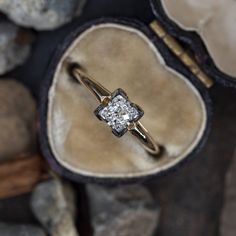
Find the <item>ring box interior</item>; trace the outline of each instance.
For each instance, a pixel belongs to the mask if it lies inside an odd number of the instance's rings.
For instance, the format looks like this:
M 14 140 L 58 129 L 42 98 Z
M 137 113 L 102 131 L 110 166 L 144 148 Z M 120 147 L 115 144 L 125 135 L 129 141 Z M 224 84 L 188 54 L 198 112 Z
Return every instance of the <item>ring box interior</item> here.
M 210 86 L 217 80 L 208 71 L 203 69 L 196 59 L 183 51 L 182 44 L 159 22 L 158 17 L 149 25 L 131 19 L 127 20 L 106 18 L 95 20 L 79 27 L 66 39 L 52 61 L 48 71 L 42 91 L 42 96 L 40 116 L 40 124 L 42 151 L 54 170 L 69 178 L 78 181 L 113 182 L 124 182 L 137 181 L 169 171 L 195 154 L 203 145 L 210 130 L 211 116 L 211 102 L 209 96 Z M 79 63 L 93 78 L 111 91 L 120 88 L 124 89 L 132 101 L 142 107 L 145 113 L 141 121 L 151 134 L 165 149 L 162 155 L 156 158 L 149 155 L 131 134 L 127 133 L 121 138 L 115 137 L 105 123 L 98 121 L 93 112 L 99 104 L 93 96 L 82 86 L 74 81 L 68 72 L 68 65 L 70 61 Z

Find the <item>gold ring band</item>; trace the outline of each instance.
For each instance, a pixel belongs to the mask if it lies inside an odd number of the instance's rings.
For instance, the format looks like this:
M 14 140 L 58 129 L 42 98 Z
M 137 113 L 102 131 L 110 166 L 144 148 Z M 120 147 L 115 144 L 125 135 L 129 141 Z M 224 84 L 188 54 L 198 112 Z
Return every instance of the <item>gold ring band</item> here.
M 159 154 L 161 150 L 160 146 L 154 139 L 150 134 L 144 127 L 139 120 L 143 116 L 144 112 L 139 106 L 135 104 L 130 102 L 126 94 L 122 89 L 118 89 L 112 93 L 107 89 L 88 75 L 78 64 L 74 63 L 70 63 L 69 70 L 70 74 L 81 84 L 89 90 L 96 98 L 100 104 L 100 105 L 94 112 L 97 117 L 101 120 L 105 121 L 108 125 L 112 127 L 112 131 L 116 136 L 121 137 L 127 130 L 133 135 L 140 141 L 144 148 L 149 154 L 154 155 Z

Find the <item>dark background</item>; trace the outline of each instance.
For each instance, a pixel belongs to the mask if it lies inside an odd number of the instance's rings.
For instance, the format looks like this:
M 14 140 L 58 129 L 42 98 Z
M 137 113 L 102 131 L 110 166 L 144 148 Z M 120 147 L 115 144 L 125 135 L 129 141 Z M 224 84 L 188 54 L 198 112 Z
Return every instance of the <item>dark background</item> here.
M 220 216 L 224 200 L 224 187 L 225 175 L 232 159 L 235 148 L 236 140 L 236 128 L 235 124 L 236 116 L 236 93 L 234 89 L 215 85 L 210 92 L 214 106 L 214 112 L 212 130 L 210 137 L 206 145 L 197 157 L 177 171 L 159 179 L 154 179 L 146 184 L 152 192 L 158 204 L 162 207 L 162 212 L 158 229 L 158 236 L 197 236 L 201 235 L 208 236 L 215 236 L 219 235 L 220 221 Z M 52 31 L 35 32 L 35 41 L 33 45 L 31 56 L 25 64 L 3 77 L 12 77 L 24 83 L 32 92 L 36 99 L 39 97 L 40 85 L 45 76 L 45 72 L 50 61 L 52 54 L 61 41 L 76 27 L 87 21 L 95 18 L 107 16 L 136 18 L 148 24 L 154 17 L 151 11 L 148 0 L 118 0 L 114 1 L 108 0 L 88 0 L 82 15 L 69 24 L 59 29 Z M 29 194 L 15 198 L 0 201 L 0 221 L 4 221 L 18 223 L 36 222 L 31 214 L 29 206 Z M 83 193 L 83 186 L 78 184 L 79 191 Z M 85 219 L 81 218 L 80 225 L 85 223 Z M 80 194 L 80 203 L 83 201 Z

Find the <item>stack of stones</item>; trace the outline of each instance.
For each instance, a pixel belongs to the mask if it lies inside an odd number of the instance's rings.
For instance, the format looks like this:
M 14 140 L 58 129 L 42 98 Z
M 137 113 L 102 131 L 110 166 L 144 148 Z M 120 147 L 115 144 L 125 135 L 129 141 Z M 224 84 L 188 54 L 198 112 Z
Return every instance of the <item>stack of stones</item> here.
M 36 133 L 37 120 L 36 119 L 36 102 L 28 89 L 14 78 L 11 78 L 5 75 L 26 62 L 30 55 L 33 41 L 35 36 L 33 29 L 38 30 L 52 30 L 65 24 L 81 13 L 85 0 L 74 0 L 62 1 L 58 0 L 48 1 L 22 0 L 10 1 L 4 0 L 0 2 L 0 12 L 4 14 L 0 18 L 0 122 L 0 163 L 8 161 L 35 151 L 37 142 Z M 73 189 L 68 185 L 58 179 L 45 182 L 37 187 L 32 195 L 32 210 L 40 223 L 36 226 L 25 224 L 10 224 L 7 222 L 0 222 L 0 235 L 5 236 L 32 236 L 61 235 L 76 236 L 78 234 L 74 224 L 75 206 Z M 0 200 L 1 209 L 3 207 Z

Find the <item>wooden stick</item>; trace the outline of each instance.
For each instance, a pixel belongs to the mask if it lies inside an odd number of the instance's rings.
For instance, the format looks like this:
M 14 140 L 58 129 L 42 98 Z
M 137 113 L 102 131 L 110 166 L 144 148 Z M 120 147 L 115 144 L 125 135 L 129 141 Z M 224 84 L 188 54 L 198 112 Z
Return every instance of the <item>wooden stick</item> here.
M 39 154 L 27 156 L 22 157 L 18 157 L 12 160 L 8 161 L 0 162 L 0 199 L 16 196 L 25 193 L 32 191 L 36 184 L 40 182 L 49 178 L 49 174 L 47 172 L 47 167 L 45 162 Z

